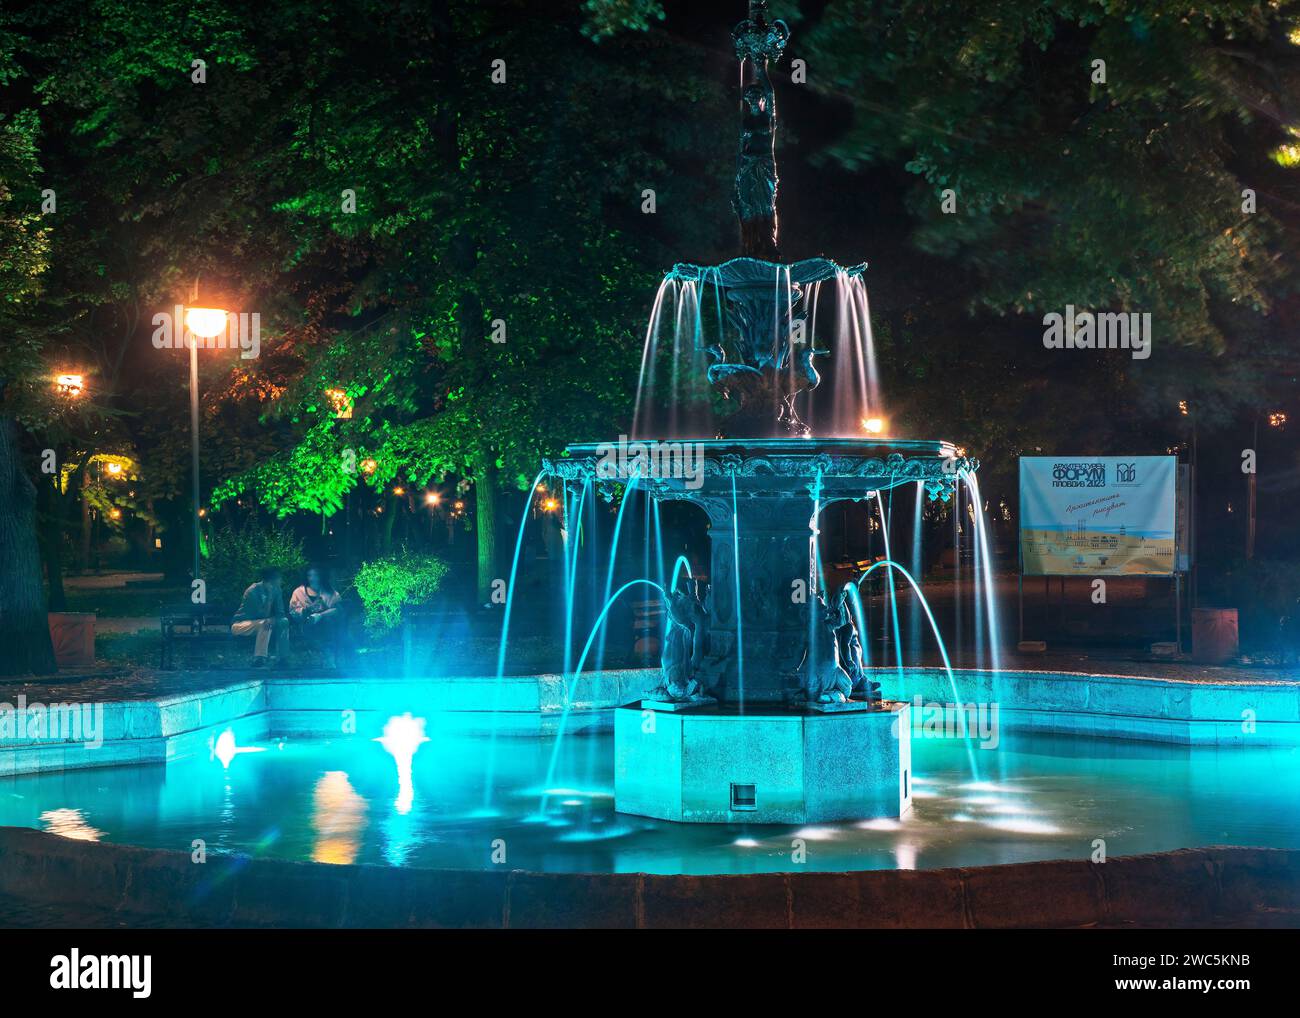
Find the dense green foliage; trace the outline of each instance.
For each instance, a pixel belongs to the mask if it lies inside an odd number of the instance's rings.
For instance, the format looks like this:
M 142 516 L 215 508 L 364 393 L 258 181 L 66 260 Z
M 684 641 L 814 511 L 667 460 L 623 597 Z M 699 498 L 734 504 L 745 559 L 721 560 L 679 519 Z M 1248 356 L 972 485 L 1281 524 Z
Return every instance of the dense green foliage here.
M 409 607 L 418 607 L 427 603 L 438 590 L 447 572 L 447 565 L 435 556 L 412 552 L 404 548 L 395 554 L 362 563 L 354 579 L 354 587 L 364 607 L 364 619 L 367 630 L 376 636 L 391 632 L 400 624 L 403 610 Z
M 306 565 L 302 542 L 282 529 L 249 522 L 238 528 L 228 526 L 217 529 L 211 536 L 205 573 L 208 602 L 212 604 L 228 604 L 237 602 L 246 588 L 260 579 L 262 568 L 277 567 L 284 573 L 286 607 L 289 592 L 298 584 Z

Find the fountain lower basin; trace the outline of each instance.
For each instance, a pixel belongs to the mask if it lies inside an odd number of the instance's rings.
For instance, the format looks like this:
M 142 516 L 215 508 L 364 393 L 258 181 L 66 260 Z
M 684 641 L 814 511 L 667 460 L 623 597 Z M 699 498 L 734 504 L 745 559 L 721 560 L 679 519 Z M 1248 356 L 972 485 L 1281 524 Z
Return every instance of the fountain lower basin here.
M 807 823 L 903 817 L 911 808 L 910 704 L 888 701 L 868 709 L 828 712 L 802 706 L 741 711 L 736 705 L 712 705 L 669 711 L 652 709 L 637 701 L 614 710 L 615 808 L 618 812 L 681 822 L 716 823 Z

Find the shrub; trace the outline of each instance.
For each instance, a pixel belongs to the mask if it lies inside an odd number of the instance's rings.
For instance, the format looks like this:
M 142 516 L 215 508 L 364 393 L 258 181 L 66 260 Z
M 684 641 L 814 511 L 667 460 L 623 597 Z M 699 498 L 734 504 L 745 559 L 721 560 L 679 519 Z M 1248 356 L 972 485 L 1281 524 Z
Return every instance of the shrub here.
M 446 563 L 432 555 L 411 552 L 404 548 L 397 553 L 363 563 L 354 579 L 355 590 L 363 603 L 365 626 L 372 634 L 381 635 L 394 629 L 400 624 L 403 608 L 425 604 L 438 590 L 448 570 Z
M 266 567 L 279 567 L 285 574 L 286 583 L 290 588 L 304 567 L 305 560 L 301 541 L 290 534 L 277 529 L 260 527 L 250 521 L 237 530 L 228 525 L 212 534 L 204 571 L 207 582 L 209 603 L 237 601 L 247 587 L 258 580 L 260 571 Z

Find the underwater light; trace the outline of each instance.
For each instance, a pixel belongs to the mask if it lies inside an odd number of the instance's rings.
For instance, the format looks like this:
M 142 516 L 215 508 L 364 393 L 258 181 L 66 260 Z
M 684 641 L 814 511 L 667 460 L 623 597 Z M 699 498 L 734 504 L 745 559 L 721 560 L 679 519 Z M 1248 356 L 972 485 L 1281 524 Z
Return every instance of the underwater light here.
M 400 716 L 391 716 L 384 726 L 382 735 L 373 740 L 379 742 L 394 758 L 410 760 L 418 749 L 420 745 L 431 740 L 425 733 L 426 718 L 415 718 L 408 712 Z
M 961 784 L 959 787 L 966 790 L 985 792 L 998 792 L 1023 794 L 1022 790 L 1016 788 L 1009 784 L 990 781 L 974 781 Z
M 858 829 L 880 831 L 895 831 L 901 829 L 902 825 L 899 820 L 890 818 L 876 818 L 860 822 L 855 825 Z
M 400 814 L 409 813 L 414 801 L 414 793 L 411 770 L 413 758 L 420 745 L 430 740 L 425 733 L 426 719 L 414 717 L 408 712 L 400 716 L 390 717 L 384 726 L 383 734 L 375 739 L 394 759 L 398 770 L 399 791 L 393 807 Z
M 840 832 L 835 827 L 811 826 L 802 828 L 795 832 L 794 837 L 809 841 L 818 841 L 831 840 L 837 837 Z
M 1002 816 L 998 818 L 983 820 L 984 826 L 994 829 L 1023 834 L 1058 834 L 1063 833 L 1061 827 L 1042 821 L 1019 817 Z
M 228 769 L 232 760 L 239 754 L 263 751 L 263 747 L 241 747 L 237 745 L 233 729 L 228 728 L 220 734 L 212 745 L 212 758 L 219 760 L 224 768 Z
M 877 434 L 883 433 L 885 426 L 885 421 L 881 418 L 873 417 L 862 420 L 863 429 L 870 433 Z

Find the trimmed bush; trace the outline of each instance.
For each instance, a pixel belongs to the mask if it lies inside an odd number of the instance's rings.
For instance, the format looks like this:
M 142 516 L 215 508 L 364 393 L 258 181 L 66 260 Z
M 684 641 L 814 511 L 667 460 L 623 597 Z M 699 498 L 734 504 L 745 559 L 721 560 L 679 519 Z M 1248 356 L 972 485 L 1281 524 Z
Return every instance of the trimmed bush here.
M 418 607 L 428 602 L 438 590 L 448 571 L 447 564 L 433 555 L 410 552 L 404 548 L 397 553 L 363 563 L 354 578 L 354 587 L 363 604 L 365 626 L 372 635 L 382 635 L 395 629 L 400 623 L 403 610 L 408 607 Z

